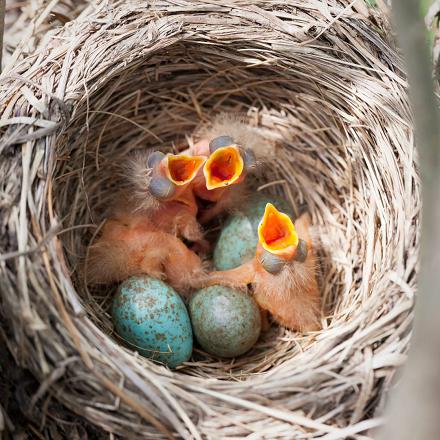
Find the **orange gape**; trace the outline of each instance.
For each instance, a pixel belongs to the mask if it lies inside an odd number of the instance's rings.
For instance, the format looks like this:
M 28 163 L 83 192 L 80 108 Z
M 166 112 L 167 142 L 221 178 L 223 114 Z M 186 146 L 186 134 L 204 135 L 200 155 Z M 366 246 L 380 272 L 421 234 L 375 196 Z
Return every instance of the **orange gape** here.
M 265 212 L 258 229 L 259 243 L 261 244 L 262 248 L 271 253 L 283 257 L 287 260 L 295 255 L 299 240 L 294 226 L 289 216 L 280 212 L 269 202 L 266 207 Z
M 191 183 L 205 162 L 206 158 L 202 156 L 192 156 L 167 154 L 165 160 L 161 162 L 161 164 L 167 177 L 177 186 L 184 186 Z
M 257 246 L 256 255 L 252 261 L 232 270 L 212 272 L 202 282 L 204 286 L 219 284 L 242 287 L 252 283 L 255 299 L 261 308 L 270 312 L 278 323 L 292 330 L 303 331 L 315 331 L 320 329 L 321 300 L 316 277 L 316 259 L 309 231 L 310 219 L 309 214 L 303 214 L 294 225 L 286 214 L 280 213 L 273 205 L 268 204 L 259 227 L 259 242 Z
M 209 157 L 205 163 L 203 170 L 205 178 L 205 183 L 206 189 L 211 190 L 218 188 L 223 188 L 238 182 L 239 180 L 243 178 L 244 162 L 239 150 L 235 144 L 230 146 L 222 147 L 215 150 Z

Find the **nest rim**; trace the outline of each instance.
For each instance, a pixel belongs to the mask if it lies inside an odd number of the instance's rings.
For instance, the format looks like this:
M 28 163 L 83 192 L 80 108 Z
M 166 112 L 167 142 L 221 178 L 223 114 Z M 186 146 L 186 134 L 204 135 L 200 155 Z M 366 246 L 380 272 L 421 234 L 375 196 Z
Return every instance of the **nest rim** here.
M 405 82 L 400 72 L 398 58 L 382 38 L 366 26 L 362 28 L 363 22 L 377 22 L 378 18 L 372 12 L 372 18 L 355 16 L 351 27 L 363 33 L 360 41 L 366 45 L 367 35 L 375 41 L 377 49 L 386 46 L 385 61 L 377 58 L 374 68 L 357 65 L 345 67 L 345 80 L 350 80 L 360 91 L 357 98 L 377 88 L 374 98 L 385 95 L 383 102 L 367 101 L 377 110 L 379 103 L 387 108 L 380 116 L 388 123 L 401 126 L 389 128 L 384 122 L 375 134 L 376 144 L 382 141 L 381 148 L 369 157 L 365 151 L 363 159 L 373 173 L 374 166 L 367 162 L 380 156 L 380 160 L 387 162 L 387 154 L 408 162 L 403 164 L 395 163 L 396 170 L 405 169 L 405 173 L 389 176 L 366 191 L 375 202 L 362 207 L 365 222 L 370 228 L 365 236 L 390 240 L 393 225 L 386 224 L 376 227 L 377 216 L 383 219 L 391 199 L 382 200 L 375 192 L 387 183 L 396 191 L 407 222 L 399 232 L 404 235 L 405 241 L 390 254 L 390 265 L 394 270 L 390 280 L 395 287 L 392 293 L 379 300 L 379 326 L 374 319 L 367 327 L 365 319 L 370 307 L 377 304 L 377 298 L 368 295 L 368 288 L 360 288 L 356 293 L 361 299 L 361 312 L 352 312 L 356 303 L 347 305 L 339 317 L 343 323 L 344 313 L 352 319 L 341 326 L 329 324 L 322 332 L 304 337 L 303 346 L 304 352 L 282 362 L 268 371 L 249 375 L 245 381 L 235 379 L 230 381 L 185 375 L 181 379 L 179 371 L 173 372 L 138 357 L 112 340 L 86 316 L 83 297 L 77 296 L 74 286 L 69 280 L 71 274 L 69 258 L 65 258 L 66 244 L 57 237 L 61 223 L 65 235 L 80 227 L 93 228 L 90 221 L 70 224 L 63 223 L 59 205 L 69 206 L 68 200 L 52 199 L 57 190 L 51 179 L 60 181 L 64 177 L 56 168 L 71 143 L 79 142 L 83 133 L 89 131 L 92 123 L 107 128 L 109 114 L 100 109 L 99 93 L 104 93 L 106 87 L 114 92 L 118 80 L 124 84 L 124 74 L 136 73 L 137 63 L 148 67 L 158 50 L 175 50 L 174 54 L 198 44 L 203 48 L 202 54 L 223 57 L 214 51 L 224 48 L 230 55 L 229 62 L 239 55 L 245 40 L 255 40 L 252 57 L 244 50 L 244 67 L 238 63 L 237 74 L 244 70 L 250 71 L 256 60 L 263 65 L 268 62 L 262 56 L 258 61 L 258 54 L 270 41 L 272 45 L 286 46 L 306 58 L 304 64 L 315 62 L 316 69 L 323 69 L 326 62 L 335 64 L 334 68 L 341 68 L 338 58 L 329 56 L 332 48 L 329 42 L 344 44 L 343 34 L 338 40 L 338 32 L 349 32 L 350 18 L 337 22 L 329 21 L 317 11 L 311 12 L 312 1 L 296 11 L 320 21 L 322 33 L 318 32 L 312 37 L 306 32 L 302 35 L 288 27 L 295 19 L 279 22 L 272 13 L 273 22 L 251 16 L 248 7 L 233 5 L 244 17 L 231 16 L 227 6 L 195 6 L 187 2 L 178 13 L 173 11 L 171 2 L 166 2 L 156 10 L 148 8 L 137 2 L 130 2 L 131 16 L 118 4 L 110 11 L 101 5 L 96 11 L 92 8 L 75 22 L 65 26 L 56 36 L 71 35 L 85 36 L 74 52 L 54 38 L 30 57 L 31 68 L 24 61 L 4 76 L 0 93 L 8 104 L 1 111 L 11 123 L 12 130 L 5 133 L 3 146 L 0 150 L 4 154 L 11 145 L 31 143 L 32 149 L 24 147 L 20 159 L 22 169 L 28 173 L 27 182 L 41 178 L 30 200 L 34 224 L 27 227 L 33 232 L 32 241 L 20 226 L 17 230 L 17 247 L 8 247 L 3 257 L 5 262 L 18 261 L 16 279 L 11 265 L 3 265 L 1 269 L 7 281 L 3 294 L 1 313 L 17 320 L 14 324 L 8 319 L 8 328 L 17 344 L 23 348 L 17 362 L 31 369 L 41 383 L 41 398 L 47 387 L 72 411 L 85 417 L 97 425 L 123 435 L 154 435 L 158 432 L 170 439 L 176 433 L 184 438 L 199 438 L 203 435 L 212 436 L 221 432 L 226 436 L 244 432 L 258 432 L 256 428 L 264 417 L 270 419 L 275 427 L 267 429 L 267 435 L 275 437 L 292 429 L 300 438 L 327 433 L 328 438 L 341 438 L 332 436 L 361 432 L 378 424 L 377 420 L 368 416 L 368 406 L 374 399 L 378 400 L 379 390 L 391 381 L 395 369 L 402 360 L 379 361 L 379 367 L 373 365 L 377 335 L 360 350 L 350 353 L 351 346 L 376 326 L 382 331 L 381 337 L 390 339 L 390 322 L 395 318 L 401 340 L 393 349 L 403 356 L 406 352 L 409 338 L 407 334 L 412 316 L 418 241 L 418 181 L 415 169 L 410 117 L 405 92 Z M 297 400 L 289 405 L 289 393 L 281 391 L 283 387 L 308 388 L 304 393 L 315 404 L 327 391 L 333 400 L 333 408 L 316 417 L 303 413 Z M 262 106 L 257 112 L 249 105 L 246 117 L 268 134 L 272 123 L 277 129 L 275 140 L 279 142 L 289 132 L 283 125 L 291 121 L 280 111 L 272 113 Z M 45 320 L 57 322 L 57 343 L 64 342 L 69 350 L 56 345 L 47 347 L 47 336 L 32 347 L 32 337 L 38 339 L 39 328 Z M 28 279 L 23 285 L 23 267 L 36 264 L 35 254 L 29 251 L 33 247 L 38 251 L 43 278 L 39 291 Z M 105 42 L 114 44 L 108 46 L 105 55 L 111 59 L 115 46 L 128 54 L 128 67 L 122 65 L 123 56 L 97 65 L 93 52 L 94 47 Z M 341 388 L 348 385 L 353 374 L 358 385 L 363 391 L 354 397 L 351 393 L 329 391 L 331 378 L 346 373 Z M 112 23 L 107 22 L 106 31 L 116 30 L 132 32 L 133 40 L 122 42 L 117 34 L 99 35 L 88 33 L 101 19 L 107 19 L 110 15 Z M 367 257 L 360 274 L 374 280 L 373 258 L 381 247 L 386 256 L 387 241 L 380 246 L 364 247 Z M 183 121 L 180 125 L 191 127 L 197 117 L 207 118 L 200 101 L 189 96 L 195 107 L 191 111 L 193 117 Z M 91 403 L 86 412 L 83 408 L 86 399 L 73 388 L 68 391 L 69 380 L 83 376 L 82 392 L 90 397 Z M 313 201 L 315 220 L 322 227 L 324 215 L 331 216 L 322 206 L 322 198 Z M 135 122 L 134 126 L 144 134 L 135 140 L 138 145 L 145 136 L 162 138 L 148 127 Z M 196 13 L 210 11 L 216 19 L 206 23 L 194 19 L 194 8 Z M 107 406 L 117 398 L 122 402 L 119 417 L 112 416 Z M 298 63 L 294 53 L 287 55 L 281 50 L 279 74 L 287 76 L 283 63 L 291 56 Z M 343 416 L 331 415 L 339 399 L 349 400 L 342 412 Z M 303 150 L 291 141 L 289 146 L 304 163 L 308 163 Z M 397 97 L 401 100 L 395 118 L 390 112 L 390 103 Z M 4 175 L 10 178 L 16 156 L 11 156 Z M 29 133 L 29 116 L 39 120 L 37 129 Z M 240 27 L 246 27 L 247 35 L 229 36 L 231 28 L 237 32 Z M 27 322 L 32 322 L 35 333 L 31 338 L 24 329 Z M 43 284 L 48 287 L 52 296 L 49 301 L 41 294 Z M 102 402 L 96 401 L 96 390 L 101 388 L 105 396 Z M 343 364 L 346 356 L 355 366 L 344 371 Z M 302 176 L 292 183 L 303 187 L 308 178 Z M 11 298 L 14 284 L 19 288 L 19 300 Z M 395 145 L 389 133 L 398 134 L 401 145 Z M 329 31 L 329 39 L 325 41 L 324 49 L 318 44 L 326 35 L 323 30 Z M 136 24 L 148 18 L 150 26 L 136 28 Z M 365 374 L 356 370 L 356 365 L 368 364 Z M 306 75 L 299 69 L 296 73 L 299 85 Z M 267 16 L 267 6 L 262 2 L 258 12 Z M 300 193 L 295 195 L 295 205 L 308 195 Z M 217 406 L 221 402 L 229 408 L 223 413 L 219 413 Z M 287 409 L 277 409 L 276 398 L 285 403 Z M 53 374 L 63 368 L 62 380 L 54 379 Z M 106 134 L 100 133 L 88 137 L 102 141 Z M 317 143 L 316 151 L 323 147 L 321 138 L 312 137 Z M 334 8 L 343 13 L 349 11 L 347 1 L 342 8 Z M 371 80 L 363 91 L 359 80 Z M 330 83 L 328 90 L 329 100 L 336 86 Z M 309 130 L 321 130 L 309 119 Z M 87 129 L 76 133 L 80 120 Z M 376 280 L 379 285 L 388 281 L 383 275 Z M 116 355 L 120 362 L 115 369 L 111 364 Z M 45 52 L 65 63 L 52 62 Z M 387 81 L 379 79 L 376 70 L 380 69 Z M 340 359 L 332 365 L 330 359 L 337 353 Z M 362 219 L 353 219 L 348 228 L 356 228 L 356 222 Z M 26 216 L 19 218 L 18 224 L 28 223 Z M 357 184 L 372 184 L 367 177 Z M 308 366 L 307 374 L 299 371 L 304 364 Z M 213 414 L 222 414 L 219 421 L 215 423 Z M 11 200 L 16 200 L 20 193 L 15 189 L 15 195 L 11 195 Z M 33 99 L 40 94 L 43 106 Z M 47 149 L 58 148 L 58 157 Z M 370 114 L 369 124 L 379 119 Z M 147 35 L 150 39 L 149 44 L 140 41 Z M 97 152 L 95 167 L 101 169 Z M 53 79 L 47 83 L 42 72 Z M 69 68 L 76 73 L 73 79 L 68 72 Z M 34 310 L 44 308 L 41 317 Z M 347 89 L 342 87 L 338 90 L 343 96 Z M 362 120 L 357 114 L 353 125 Z M 393 369 L 390 374 L 383 373 L 386 368 Z M 363 195 L 353 190 L 352 197 Z M 339 340 L 350 335 L 345 344 Z M 265 27 L 266 33 L 261 36 L 261 26 Z M 7 211 L 10 226 L 12 212 Z M 308 154 L 315 153 L 308 144 Z M 81 73 L 79 67 L 89 71 L 85 74 Z M 327 373 L 324 366 L 333 365 Z M 74 141 L 65 140 L 73 134 Z M 178 105 L 188 106 L 188 100 Z M 91 191 L 95 187 L 87 181 Z M 279 387 L 269 392 L 268 387 Z M 265 400 L 273 405 L 264 406 Z M 194 73 L 196 82 L 201 79 Z M 261 187 L 271 183 L 266 180 Z M 264 91 L 259 89 L 262 100 Z M 399 74 L 392 72 L 391 65 Z M 385 151 L 385 141 L 389 150 Z M 179 80 L 186 78 L 184 73 Z

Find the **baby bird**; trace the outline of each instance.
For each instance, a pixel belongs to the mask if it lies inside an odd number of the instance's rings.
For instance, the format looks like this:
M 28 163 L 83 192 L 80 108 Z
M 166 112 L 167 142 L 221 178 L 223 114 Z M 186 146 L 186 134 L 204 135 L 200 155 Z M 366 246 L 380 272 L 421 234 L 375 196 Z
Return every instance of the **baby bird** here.
M 146 152 L 139 152 L 128 159 L 123 167 L 123 174 L 128 182 L 129 187 L 115 204 L 115 206 L 123 206 L 122 211 L 145 212 L 157 226 L 166 231 L 192 242 L 204 243 L 203 233 L 197 220 L 198 206 L 191 186 L 194 179 L 200 172 L 206 158 L 201 156 L 191 156 L 183 154 L 175 155 L 156 151 L 150 154 Z
M 310 216 L 306 213 L 301 216 L 294 225 L 288 215 L 279 212 L 272 204 L 267 203 L 263 217 L 258 228 L 259 241 L 254 259 L 233 270 L 212 272 L 204 282 L 204 286 L 218 284 L 241 288 L 252 283 L 255 299 L 261 309 L 269 311 L 278 323 L 292 330 L 301 331 L 315 331 L 321 329 L 320 320 L 321 301 L 316 276 L 316 259 L 309 230 L 310 224 Z
M 87 280 L 93 284 L 105 284 L 121 281 L 132 275 L 146 274 L 157 278 L 164 279 L 173 287 L 180 291 L 186 292 L 197 278 L 204 272 L 202 260 L 181 241 L 179 237 L 197 243 L 202 247 L 206 245 L 201 228 L 196 219 L 197 209 L 195 198 L 189 185 L 205 162 L 205 158 L 174 155 L 156 152 L 143 160 L 139 156 L 128 164 L 125 171 L 133 180 L 134 186 L 116 199 L 108 220 L 104 225 L 98 239 L 90 246 L 87 264 Z M 145 164 L 150 171 L 146 175 L 142 175 Z

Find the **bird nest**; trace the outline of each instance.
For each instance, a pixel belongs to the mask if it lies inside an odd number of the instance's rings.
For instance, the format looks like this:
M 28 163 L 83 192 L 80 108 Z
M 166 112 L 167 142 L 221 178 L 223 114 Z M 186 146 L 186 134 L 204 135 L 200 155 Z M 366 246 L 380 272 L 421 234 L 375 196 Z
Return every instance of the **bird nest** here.
M 370 430 L 381 422 L 374 416 L 398 366 L 404 362 L 410 336 L 419 240 L 419 187 L 405 79 L 382 12 L 348 0 L 285 2 L 281 1 L 225 2 L 217 3 L 163 0 L 154 3 L 139 1 L 101 3 L 51 35 L 36 51 L 3 75 L 0 86 L 2 139 L 0 144 L 1 220 L 1 334 L 19 366 L 29 369 L 41 385 L 29 404 L 41 405 L 43 417 L 50 398 L 106 431 L 128 438 L 305 438 L 340 439 Z M 295 210 L 306 204 L 319 239 L 319 283 L 323 300 L 323 330 L 305 335 L 274 326 L 248 354 L 230 361 L 195 352 L 191 360 L 175 371 L 156 364 L 120 344 L 114 333 L 108 311 L 114 289 L 89 290 L 79 274 L 90 242 L 99 230 L 103 212 L 121 184 L 118 166 L 130 152 L 141 149 L 179 149 L 196 130 L 221 112 L 239 112 L 261 135 L 275 144 L 277 149 L 254 183 L 254 188 L 285 196 Z

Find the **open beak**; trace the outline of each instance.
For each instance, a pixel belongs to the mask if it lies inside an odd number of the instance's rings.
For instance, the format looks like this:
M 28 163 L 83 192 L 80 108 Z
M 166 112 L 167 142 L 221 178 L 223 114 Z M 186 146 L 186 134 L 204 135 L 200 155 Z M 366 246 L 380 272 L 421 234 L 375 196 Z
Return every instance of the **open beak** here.
M 232 145 L 216 149 L 210 156 L 205 163 L 203 171 L 205 176 L 206 186 L 208 190 L 225 187 L 236 183 L 243 173 L 244 166 L 244 162 L 237 145 Z
M 285 260 L 290 260 L 294 258 L 298 247 L 299 239 L 293 223 L 289 216 L 277 210 L 273 204 L 267 203 L 263 217 L 258 227 L 258 232 L 259 242 L 266 251 Z
M 182 186 L 191 182 L 196 176 L 206 161 L 206 158 L 202 156 L 177 155 L 167 154 L 164 169 L 166 177 L 177 186 Z

